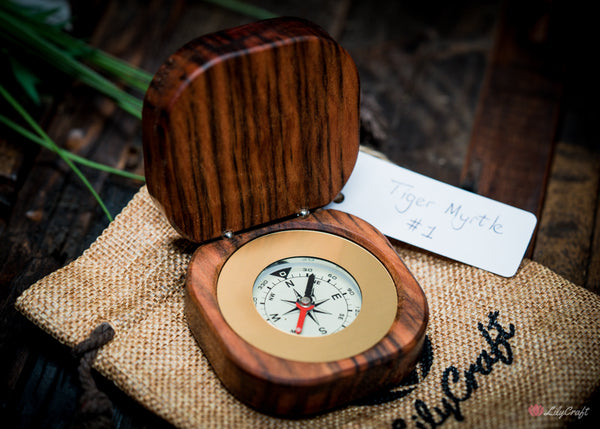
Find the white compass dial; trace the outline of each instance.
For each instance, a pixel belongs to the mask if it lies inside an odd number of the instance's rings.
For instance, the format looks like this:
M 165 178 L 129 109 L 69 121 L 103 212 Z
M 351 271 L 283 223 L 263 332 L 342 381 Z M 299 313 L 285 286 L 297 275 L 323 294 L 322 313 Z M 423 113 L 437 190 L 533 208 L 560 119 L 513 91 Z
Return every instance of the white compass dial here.
M 315 337 L 332 334 L 349 326 L 355 319 L 361 310 L 362 296 L 358 284 L 350 274 L 338 265 L 323 259 L 307 257 L 292 257 L 277 261 L 264 269 L 257 278 L 254 284 L 252 293 L 255 306 L 261 316 L 269 323 L 278 329 L 293 335 Z

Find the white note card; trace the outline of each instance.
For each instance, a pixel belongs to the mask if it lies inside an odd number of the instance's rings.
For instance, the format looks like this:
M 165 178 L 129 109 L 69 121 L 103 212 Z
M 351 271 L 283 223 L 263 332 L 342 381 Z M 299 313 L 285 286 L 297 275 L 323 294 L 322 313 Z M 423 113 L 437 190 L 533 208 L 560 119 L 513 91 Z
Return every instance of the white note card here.
M 411 171 L 367 154 L 361 151 L 352 174 L 342 191 L 345 199 L 340 203 L 330 203 L 326 208 L 341 210 L 364 219 L 388 236 L 446 257 L 507 277 L 513 276 L 518 269 L 533 233 L 537 220 L 535 216 L 531 213 L 446 184 Z

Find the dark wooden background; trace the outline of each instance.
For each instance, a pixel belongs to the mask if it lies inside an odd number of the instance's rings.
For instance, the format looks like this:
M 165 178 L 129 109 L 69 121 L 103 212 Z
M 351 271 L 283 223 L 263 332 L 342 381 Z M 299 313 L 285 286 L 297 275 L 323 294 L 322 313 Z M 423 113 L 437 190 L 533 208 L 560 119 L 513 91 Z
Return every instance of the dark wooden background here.
M 274 13 L 307 18 L 322 26 L 348 50 L 358 65 L 362 88 L 362 142 L 383 152 L 393 161 L 412 170 L 534 212 L 540 221 L 528 255 L 574 282 L 597 293 L 600 289 L 600 232 L 599 209 L 600 151 L 597 142 L 597 80 L 587 58 L 594 55 L 591 11 L 554 1 L 502 2 L 498 0 L 443 2 L 272 0 L 248 0 Z M 17 296 L 32 283 L 81 255 L 107 225 L 107 220 L 77 178 L 56 156 L 0 127 L 0 357 L 2 427 L 70 427 L 77 408 L 78 387 L 75 361 L 68 350 L 20 316 L 12 307 Z M 73 1 L 74 33 L 90 40 L 96 46 L 152 72 L 172 51 L 196 36 L 253 21 L 248 17 L 202 1 Z M 140 122 L 79 84 L 57 77 L 53 97 L 46 97 L 38 118 L 55 141 L 80 155 L 142 174 Z M 115 404 L 114 425 L 121 428 L 169 427 L 99 376 L 98 382 Z M 138 182 L 83 169 L 116 215 L 142 184 Z M 598 399 L 591 399 L 592 415 L 599 415 Z

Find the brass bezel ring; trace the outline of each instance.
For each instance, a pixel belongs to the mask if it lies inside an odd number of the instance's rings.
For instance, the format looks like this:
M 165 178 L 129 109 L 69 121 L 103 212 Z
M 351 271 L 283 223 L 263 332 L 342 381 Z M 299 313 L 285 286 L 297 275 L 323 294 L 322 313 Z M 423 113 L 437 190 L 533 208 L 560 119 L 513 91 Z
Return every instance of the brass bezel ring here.
M 398 294 L 392 278 L 383 264 L 370 252 L 358 244 L 340 236 L 324 232 L 311 230 L 288 230 L 266 234 L 249 241 L 232 254 L 222 267 L 217 282 L 217 301 L 224 319 L 241 338 L 260 350 L 281 358 L 303 362 L 327 362 L 348 358 L 364 352 L 379 342 L 389 332 L 398 310 Z M 357 282 L 362 292 L 362 306 L 359 315 L 348 327 L 338 332 L 320 337 L 309 337 L 295 336 L 279 330 L 264 320 L 255 307 L 252 298 L 252 288 L 255 280 L 263 269 L 275 261 L 285 258 L 305 256 L 325 259 L 343 267 Z

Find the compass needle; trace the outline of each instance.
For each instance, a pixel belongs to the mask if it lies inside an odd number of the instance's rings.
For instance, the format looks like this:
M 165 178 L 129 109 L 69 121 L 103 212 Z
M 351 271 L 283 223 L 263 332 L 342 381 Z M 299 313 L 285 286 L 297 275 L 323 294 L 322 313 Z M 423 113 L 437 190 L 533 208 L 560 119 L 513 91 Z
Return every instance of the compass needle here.
M 315 278 L 314 274 L 310 274 L 308 277 L 306 288 L 304 293 L 304 297 L 312 298 L 313 294 L 313 290 L 315 279 Z

